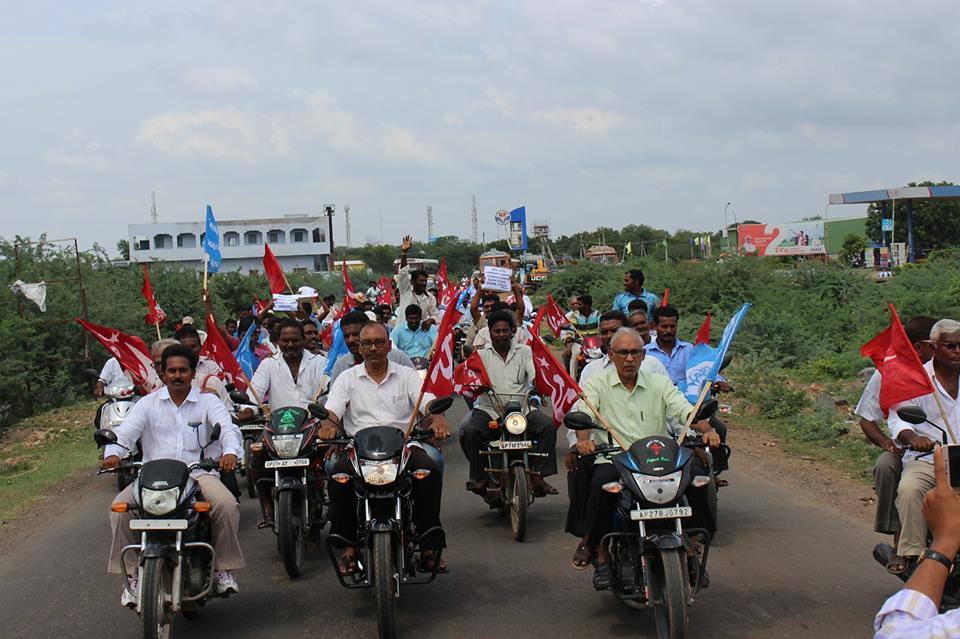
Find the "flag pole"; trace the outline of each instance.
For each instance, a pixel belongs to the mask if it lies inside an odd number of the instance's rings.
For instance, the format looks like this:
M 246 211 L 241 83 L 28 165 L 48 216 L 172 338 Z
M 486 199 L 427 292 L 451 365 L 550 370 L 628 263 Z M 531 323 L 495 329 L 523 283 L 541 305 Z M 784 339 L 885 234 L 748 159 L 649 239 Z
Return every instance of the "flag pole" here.
M 254 398 L 262 412 L 265 416 L 269 416 L 270 412 L 269 408 L 265 405 L 248 378 L 245 373 L 241 372 L 241 377 L 245 382 L 247 386 L 248 391 L 252 394 Z
M 208 269 L 209 255 L 205 253 L 203 264 L 204 267 L 203 272 L 203 286 L 204 296 L 206 296 L 208 277 Z
M 581 393 L 578 398 L 585 403 L 595 415 L 602 426 L 613 438 L 624 451 L 628 451 L 628 448 L 616 434 L 602 415 L 596 406 L 582 393 Z
M 682 443 L 690 429 L 711 387 L 712 383 L 705 383 L 699 395 L 696 403 L 686 422 L 680 435 L 677 439 L 678 443 Z
M 317 390 L 312 398 L 311 403 L 315 403 L 318 399 L 325 385 L 325 382 L 329 379 L 326 373 L 323 373 L 319 382 Z
M 957 442 L 956 438 L 948 420 L 944 409 L 938 395 L 939 392 L 934 384 L 933 395 L 942 419 L 950 437 L 955 442 Z
M 409 419 L 405 435 L 405 440 L 409 439 L 411 433 L 422 403 L 425 392 L 425 388 L 426 384 L 424 383 L 421 387 L 419 395 Z
M 154 325 L 156 329 L 158 342 L 162 340 L 161 332 L 160 334 L 159 322 L 156 322 Z

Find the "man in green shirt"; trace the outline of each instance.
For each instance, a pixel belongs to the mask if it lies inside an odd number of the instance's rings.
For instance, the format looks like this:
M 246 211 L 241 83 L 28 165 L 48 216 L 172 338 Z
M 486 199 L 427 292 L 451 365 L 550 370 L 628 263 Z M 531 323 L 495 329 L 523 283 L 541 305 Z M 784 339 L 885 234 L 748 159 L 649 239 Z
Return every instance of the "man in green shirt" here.
M 666 419 L 672 417 L 684 424 L 694 408 L 666 376 L 641 371 L 640 366 L 645 356 L 643 340 L 635 330 L 622 327 L 613 337 L 608 354 L 615 367 L 588 380 L 583 389 L 586 399 L 597 408 L 617 437 L 626 447 L 643 438 L 655 435 L 671 436 Z M 611 529 L 618 495 L 605 492 L 602 485 L 619 480 L 619 473 L 609 459 L 598 457 L 595 462 L 594 473 L 587 501 L 585 520 L 592 522 L 590 532 L 584 537 L 574 557 L 574 566 L 583 569 L 596 551 L 599 563 L 593 585 L 598 589 L 608 589 L 610 580 L 606 552 L 599 542 Z M 686 494 L 694 513 L 690 527 L 705 528 L 712 535 L 716 528 L 716 515 L 707 498 L 709 486 L 701 488 L 688 487 Z M 606 437 L 597 431 L 577 431 L 577 449 L 582 456 L 595 452 L 596 443 L 594 437 Z M 706 420 L 693 423 L 692 429 L 701 433 L 705 445 L 716 446 L 720 443 L 719 436 Z M 694 476 L 711 474 L 702 460 L 696 455 L 692 462 Z M 582 400 L 577 410 L 590 410 Z

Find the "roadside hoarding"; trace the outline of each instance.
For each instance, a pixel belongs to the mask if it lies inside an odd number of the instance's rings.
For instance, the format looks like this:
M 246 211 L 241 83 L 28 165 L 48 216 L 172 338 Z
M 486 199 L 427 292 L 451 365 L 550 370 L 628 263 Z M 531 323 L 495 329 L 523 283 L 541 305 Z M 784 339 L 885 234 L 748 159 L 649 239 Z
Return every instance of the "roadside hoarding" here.
M 824 238 L 824 225 L 822 221 L 807 221 L 772 225 L 762 224 L 739 224 L 737 233 L 739 254 L 747 256 L 821 255 L 826 253 Z

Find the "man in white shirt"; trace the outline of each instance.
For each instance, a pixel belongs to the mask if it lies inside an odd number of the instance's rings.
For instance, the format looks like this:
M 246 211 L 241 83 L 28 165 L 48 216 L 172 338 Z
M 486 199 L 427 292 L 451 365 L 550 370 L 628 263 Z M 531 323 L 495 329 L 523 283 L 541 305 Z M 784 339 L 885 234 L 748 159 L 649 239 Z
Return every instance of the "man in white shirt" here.
M 202 380 L 210 375 L 221 377 L 223 372 L 220 366 L 213 360 L 205 356 L 200 354 L 203 341 L 199 332 L 193 324 L 184 324 L 176 333 L 175 338 L 182 344 L 193 350 L 199 356 L 196 374 L 198 378 Z
M 400 269 L 396 278 L 399 294 L 398 309 L 406 309 L 410 304 L 415 304 L 421 307 L 423 320 L 423 328 L 426 329 L 439 322 L 440 317 L 435 296 L 427 290 L 428 274 L 421 269 L 411 270 L 407 264 L 407 255 L 412 245 L 412 236 L 404 236 L 401 246 L 400 261 Z
M 228 472 L 233 470 L 242 451 L 242 435 L 217 397 L 202 393 L 191 385 L 198 364 L 196 354 L 190 349 L 181 345 L 173 345 L 164 350 L 161 360 L 165 387 L 144 397 L 133 406 L 124 421 L 115 430 L 118 444 L 106 446 L 102 468 L 117 468 L 124 453 L 140 440 L 144 463 L 160 459 L 176 459 L 188 464 L 200 461 L 202 454 L 216 459 L 216 445 L 221 449 L 220 470 Z M 198 482 L 204 499 L 211 503 L 210 520 L 216 554 L 215 583 L 218 593 L 238 592 L 238 585 L 231 572 L 245 566 L 237 535 L 239 523 L 239 505 L 232 493 L 222 484 L 216 471 L 194 470 L 191 475 Z M 124 546 L 137 543 L 139 537 L 128 528 L 133 512 L 111 513 L 110 518 L 113 536 L 108 565 L 108 573 L 121 574 L 121 551 Z M 135 484 L 130 484 L 115 498 L 114 503 L 131 503 Z M 221 429 L 219 443 L 202 450 L 210 441 L 210 432 L 218 424 Z M 131 597 L 125 588 L 121 601 L 123 605 L 136 605 L 136 597 Z M 135 559 L 128 554 L 127 572 L 136 575 Z M 138 585 L 134 577 L 129 584 L 131 592 L 137 593 Z
M 340 326 L 346 346 L 350 352 L 339 357 L 331 370 L 330 381 L 331 386 L 343 372 L 363 362 L 361 351 L 359 347 L 360 333 L 363 327 L 371 321 L 363 312 L 355 310 L 344 315 L 340 322 Z M 398 349 L 391 349 L 387 355 L 389 360 L 403 366 L 415 369 L 414 365 L 410 357 Z
M 888 422 L 892 433 L 899 442 L 912 448 L 903 455 L 903 467 L 896 503 L 902 525 L 897 553 L 909 562 L 916 561 L 926 545 L 927 528 L 921 509 L 924 496 L 935 484 L 932 455 L 923 453 L 932 451 L 946 432 L 946 443 L 957 444 L 956 435 L 960 426 L 960 404 L 957 400 L 960 377 L 960 322 L 944 318 L 933 326 L 930 337 L 934 347 L 934 357 L 924 365 L 936 393 L 922 396 L 893 406 L 888 414 Z M 929 422 L 915 425 L 901 420 L 895 411 L 906 406 L 916 406 L 923 409 Z
M 893 574 L 903 573 L 907 566 L 905 560 L 896 553 L 901 525 L 896 506 L 896 497 L 902 469 L 903 448 L 888 434 L 888 429 L 880 428 L 886 416 L 880 408 L 879 397 L 881 378 L 879 371 L 874 371 L 865 388 L 854 412 L 860 419 L 861 429 L 868 440 L 882 450 L 875 462 L 873 476 L 877 501 L 874 528 L 875 532 L 893 535 L 893 544 L 886 567 Z M 924 316 L 915 316 L 905 322 L 904 327 L 906 333 L 922 362 L 927 363 L 933 355 L 933 346 L 930 340 L 930 333 L 936 319 Z
M 115 386 L 133 386 L 133 383 L 123 370 L 119 362 L 115 357 L 111 357 L 105 363 L 101 370 L 95 385 L 94 396 L 99 397 L 103 396 L 105 389 Z
M 271 410 L 289 406 L 304 408 L 318 396 L 325 387 L 327 381 L 324 374 L 327 359 L 321 355 L 315 355 L 304 348 L 304 334 L 302 324 L 290 317 L 279 321 L 278 339 L 279 353 L 261 362 L 250 381 L 250 386 L 255 390 L 257 398 L 267 398 Z M 252 417 L 253 410 L 245 409 L 239 414 L 242 420 Z M 248 391 L 249 396 L 254 400 L 254 395 Z
M 386 328 L 381 324 L 372 321 L 361 329 L 359 345 L 363 363 L 342 373 L 332 386 L 325 405 L 330 418 L 319 433 L 322 440 L 334 439 L 340 428 L 352 437 L 365 428 L 387 426 L 405 431 L 421 391 L 422 380 L 415 370 L 390 361 L 387 356 L 392 346 Z M 439 465 L 418 445 L 411 445 L 408 468 L 431 470 L 429 476 L 412 482 L 413 520 L 417 531 L 421 533 L 440 525 L 440 510 L 442 495 L 442 475 Z M 329 486 L 331 502 L 331 534 L 355 540 L 357 531 L 357 513 L 356 494 L 352 483 L 331 482 Z M 340 573 L 347 575 L 358 571 L 356 547 L 344 549 L 340 565 Z M 443 548 L 421 548 L 421 561 L 427 570 L 442 570 L 442 562 L 435 554 Z M 429 426 L 438 440 L 445 440 L 449 435 L 449 428 L 443 415 L 434 415 Z M 344 454 L 333 465 L 331 476 L 340 473 L 353 474 L 352 461 Z M 424 393 L 421 403 L 422 413 L 435 398 L 431 393 Z

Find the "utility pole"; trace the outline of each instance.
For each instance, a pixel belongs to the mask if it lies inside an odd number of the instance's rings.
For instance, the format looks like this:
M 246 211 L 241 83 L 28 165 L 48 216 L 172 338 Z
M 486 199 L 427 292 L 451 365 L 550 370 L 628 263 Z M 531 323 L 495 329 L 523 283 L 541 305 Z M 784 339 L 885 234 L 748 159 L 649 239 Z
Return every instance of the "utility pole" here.
M 383 222 L 382 207 L 379 210 L 379 216 L 380 238 L 380 244 L 384 244 Z
M 345 220 L 345 233 L 346 247 L 348 248 L 352 246 L 351 241 L 351 229 L 350 212 L 350 208 L 349 204 L 344 206 Z
M 335 214 L 335 204 L 324 205 L 324 213 L 328 219 L 328 223 L 329 243 L 330 251 L 328 265 L 328 271 L 334 271 L 334 253 L 335 249 L 334 240 L 334 231 L 333 218 Z
M 151 196 L 152 200 L 151 209 L 151 224 L 158 224 L 158 218 L 156 198 L 156 192 L 152 190 Z
M 472 225 L 472 241 L 474 244 L 478 243 L 478 215 L 476 197 L 474 194 L 472 197 L 471 223 Z
M 434 226 L 433 219 L 432 206 L 428 205 L 426 208 L 427 215 L 428 233 L 428 242 L 432 242 L 434 235 Z

